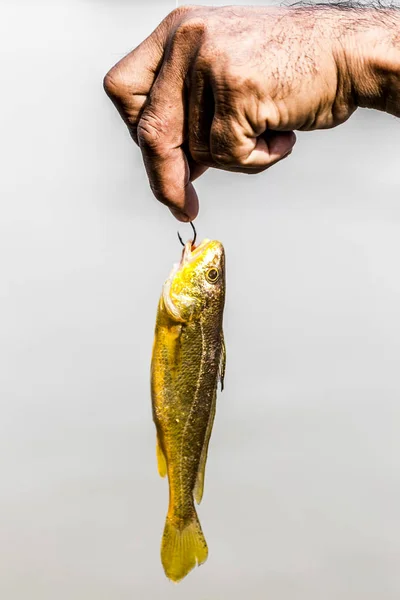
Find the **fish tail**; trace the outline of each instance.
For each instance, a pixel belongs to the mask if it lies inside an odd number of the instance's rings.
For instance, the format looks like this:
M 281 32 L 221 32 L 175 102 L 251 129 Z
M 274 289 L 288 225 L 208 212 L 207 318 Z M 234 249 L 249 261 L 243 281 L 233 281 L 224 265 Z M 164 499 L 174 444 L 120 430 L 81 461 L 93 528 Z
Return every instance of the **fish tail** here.
M 168 578 L 174 582 L 178 582 L 184 578 L 197 564 L 200 565 L 206 561 L 208 554 L 208 549 L 194 505 L 190 520 L 186 520 L 179 526 L 179 520 L 174 518 L 169 512 L 166 520 L 161 547 L 161 558 L 165 573 Z

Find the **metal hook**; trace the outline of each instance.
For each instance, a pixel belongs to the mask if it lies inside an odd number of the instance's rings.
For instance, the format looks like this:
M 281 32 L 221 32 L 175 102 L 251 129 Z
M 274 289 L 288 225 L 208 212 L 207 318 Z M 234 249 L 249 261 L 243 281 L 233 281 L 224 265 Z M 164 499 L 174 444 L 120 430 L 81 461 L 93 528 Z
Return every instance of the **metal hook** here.
M 197 237 L 197 233 L 192 221 L 190 224 L 192 228 L 194 235 L 192 242 L 192 245 L 194 245 Z M 185 246 L 185 244 L 182 239 L 182 238 L 179 233 L 179 231 L 177 232 L 178 238 L 182 246 Z

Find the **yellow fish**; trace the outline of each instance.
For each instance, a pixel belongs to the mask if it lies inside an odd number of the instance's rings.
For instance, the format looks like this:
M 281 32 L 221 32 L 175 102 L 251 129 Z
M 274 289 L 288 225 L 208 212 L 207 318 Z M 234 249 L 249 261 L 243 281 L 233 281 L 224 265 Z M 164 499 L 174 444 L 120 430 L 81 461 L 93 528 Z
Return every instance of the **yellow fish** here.
M 225 349 L 222 326 L 225 297 L 225 256 L 221 242 L 206 240 L 196 247 L 189 241 L 184 248 L 180 264 L 175 265 L 163 288 L 158 307 L 151 367 L 151 382 L 153 417 L 157 432 L 157 456 L 159 473 L 163 477 L 168 473 L 169 487 L 169 506 L 161 546 L 161 560 L 167 577 L 177 583 L 197 564 L 203 564 L 207 558 L 208 550 L 194 504 L 194 500 L 199 504 L 203 496 L 204 477 L 209 441 L 215 416 L 217 385 L 220 379 L 222 390 L 225 368 Z

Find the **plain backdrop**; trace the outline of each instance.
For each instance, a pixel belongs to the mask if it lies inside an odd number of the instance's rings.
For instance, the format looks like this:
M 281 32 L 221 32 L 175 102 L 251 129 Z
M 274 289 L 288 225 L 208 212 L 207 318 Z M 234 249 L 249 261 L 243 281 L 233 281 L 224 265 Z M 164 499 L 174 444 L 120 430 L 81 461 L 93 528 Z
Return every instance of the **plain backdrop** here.
M 2 1 L 0 24 L 1 68 L 0 289 L 1 324 L 0 389 L 0 597 L 6 600 L 243 600 L 397 600 L 400 596 L 400 274 L 399 121 L 382 113 L 360 110 L 342 128 L 299 135 L 292 157 L 258 177 L 210 171 L 196 183 L 202 206 L 196 225 L 200 237 L 218 238 L 225 244 L 227 259 L 227 298 L 225 325 L 228 358 L 225 391 L 219 396 L 216 421 L 210 447 L 204 498 L 199 512 L 210 551 L 208 562 L 176 587 L 166 580 L 159 560 L 159 547 L 167 505 L 167 483 L 157 475 L 149 390 L 149 365 L 157 302 L 163 281 L 181 253 L 175 230 L 189 238 L 190 226 L 180 224 L 151 196 L 139 153 L 102 88 L 103 75 L 121 57 L 146 37 L 173 6 L 174 2 L 100 0 Z

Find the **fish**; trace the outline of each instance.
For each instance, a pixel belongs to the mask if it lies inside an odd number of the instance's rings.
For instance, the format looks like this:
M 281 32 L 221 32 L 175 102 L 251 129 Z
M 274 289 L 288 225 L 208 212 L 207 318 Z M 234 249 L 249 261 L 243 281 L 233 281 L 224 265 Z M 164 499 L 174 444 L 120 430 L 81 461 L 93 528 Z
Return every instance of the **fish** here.
M 169 505 L 161 545 L 161 560 L 166 576 L 174 582 L 179 582 L 196 566 L 206 562 L 208 549 L 194 503 L 200 504 L 203 495 L 206 463 L 210 438 L 214 422 L 218 381 L 223 389 L 225 372 L 226 354 L 223 331 L 223 315 L 225 300 L 225 251 L 220 241 L 205 239 L 197 247 L 191 242 L 185 243 L 180 263 L 175 265 L 163 287 L 158 306 L 151 364 L 151 390 L 153 417 L 156 428 L 156 451 L 159 474 L 164 477 L 168 474 L 169 492 Z

